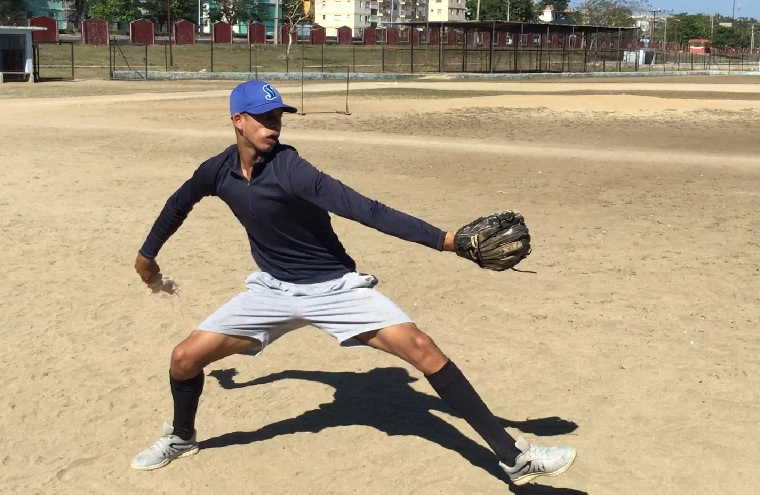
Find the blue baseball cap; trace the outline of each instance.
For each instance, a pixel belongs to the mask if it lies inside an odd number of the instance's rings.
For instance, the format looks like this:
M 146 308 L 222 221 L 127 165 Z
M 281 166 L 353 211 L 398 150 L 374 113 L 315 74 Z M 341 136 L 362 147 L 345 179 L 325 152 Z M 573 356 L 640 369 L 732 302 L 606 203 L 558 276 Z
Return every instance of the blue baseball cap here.
M 255 80 L 250 80 L 236 86 L 232 91 L 230 95 L 230 115 L 238 113 L 262 114 L 277 109 L 283 109 L 283 111 L 293 113 L 297 111 L 294 107 L 284 104 L 280 93 L 271 85 L 263 81 Z

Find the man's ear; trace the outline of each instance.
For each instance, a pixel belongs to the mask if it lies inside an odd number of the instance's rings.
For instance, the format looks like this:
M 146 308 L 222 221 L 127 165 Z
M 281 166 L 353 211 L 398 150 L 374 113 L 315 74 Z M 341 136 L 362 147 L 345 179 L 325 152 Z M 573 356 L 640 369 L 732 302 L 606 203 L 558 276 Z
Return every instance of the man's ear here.
M 244 116 L 240 113 L 236 113 L 231 116 L 231 120 L 233 124 L 236 129 L 242 131 L 243 124 L 244 120 Z

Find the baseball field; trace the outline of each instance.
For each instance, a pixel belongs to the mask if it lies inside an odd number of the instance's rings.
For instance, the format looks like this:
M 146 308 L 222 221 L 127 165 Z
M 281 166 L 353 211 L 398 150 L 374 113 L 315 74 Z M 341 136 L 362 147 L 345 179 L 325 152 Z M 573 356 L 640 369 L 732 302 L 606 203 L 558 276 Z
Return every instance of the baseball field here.
M 518 272 L 491 273 L 459 258 L 392 238 L 338 217 L 334 227 L 361 270 L 378 276 L 381 290 L 411 314 L 461 368 L 511 433 L 547 445 L 573 445 L 579 450 L 575 466 L 565 475 L 519 489 L 521 494 L 749 494 L 760 486 L 758 433 L 760 389 L 760 78 L 713 77 L 506 82 L 425 81 L 353 83 L 349 116 L 334 113 L 345 107 L 343 83 L 308 83 L 303 115 L 287 115 L 282 137 L 313 164 L 369 196 L 451 231 L 480 215 L 511 208 L 525 214 L 535 249 Z M 416 494 L 493 494 L 510 492 L 493 459 L 474 431 L 444 406 L 424 378 L 395 358 L 367 349 L 342 349 L 316 329 L 305 328 L 285 336 L 258 357 L 234 356 L 209 366 L 197 421 L 201 453 L 150 473 L 129 469 L 131 457 L 157 439 L 163 420 L 171 420 L 168 370 L 170 349 L 211 312 L 242 289 L 246 274 L 255 270 L 243 229 L 222 202 L 209 197 L 200 203 L 157 258 L 165 274 L 179 282 L 180 295 L 150 294 L 133 270 L 134 255 L 168 196 L 206 159 L 233 143 L 226 99 L 235 82 L 82 81 L 0 85 L 0 232 L 2 247 L 0 378 L 0 492 L 32 494 Z M 297 83 L 278 84 L 287 102 L 300 106 L 301 90 Z

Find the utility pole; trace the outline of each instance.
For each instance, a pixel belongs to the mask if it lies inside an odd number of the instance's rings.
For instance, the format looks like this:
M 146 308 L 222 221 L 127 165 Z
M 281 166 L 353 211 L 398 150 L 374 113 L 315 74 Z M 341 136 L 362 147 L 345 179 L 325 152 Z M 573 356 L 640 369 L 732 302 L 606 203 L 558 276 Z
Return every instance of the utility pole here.
M 657 20 L 656 16 L 659 11 L 659 10 L 654 9 L 650 11 L 652 15 L 652 22 L 650 28 L 650 44 L 654 43 L 655 39 L 656 31 L 656 20 Z
M 510 22 L 511 14 L 511 0 L 507 0 L 507 22 Z
M 755 42 L 755 24 L 753 23 L 751 27 L 751 54 L 754 50 Z
M 732 5 L 732 23 L 735 23 L 735 14 L 736 0 L 733 0 Z
M 714 38 L 714 20 L 715 14 L 712 14 L 711 17 L 711 42 Z
M 477 0 L 476 16 L 476 20 L 478 20 L 479 22 L 480 12 L 480 0 Z

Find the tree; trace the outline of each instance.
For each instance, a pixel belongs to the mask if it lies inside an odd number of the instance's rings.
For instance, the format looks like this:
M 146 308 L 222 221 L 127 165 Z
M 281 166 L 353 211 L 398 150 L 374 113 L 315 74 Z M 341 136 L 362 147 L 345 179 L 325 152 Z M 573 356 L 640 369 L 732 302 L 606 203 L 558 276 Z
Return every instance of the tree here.
M 91 4 L 88 11 L 90 17 L 99 18 L 103 19 L 109 22 L 126 21 L 130 21 L 140 16 L 140 13 L 132 0 L 101 0 L 96 3 Z
M 724 27 L 716 24 L 712 44 L 717 48 L 749 48 L 751 35 L 751 23 L 746 19 L 734 21 L 732 27 Z M 729 18 L 720 22 L 732 22 Z
M 532 0 L 511 0 L 508 2 L 505 0 L 480 0 L 480 20 L 508 20 L 518 22 L 532 22 L 536 20 L 536 12 Z M 477 0 L 467 0 L 467 18 L 473 20 L 477 18 Z M 509 17 L 507 14 L 507 5 L 509 2 Z
M 641 4 L 637 1 L 633 0 L 584 0 L 577 9 L 578 19 L 582 24 L 602 26 L 627 27 L 633 26 L 634 22 L 633 17 L 633 12 L 641 8 Z
M 551 5 L 555 11 L 563 11 L 568 10 L 569 0 L 539 0 L 536 5 L 536 9 L 539 13 L 543 11 L 547 6 Z
M 297 26 L 307 20 L 311 19 L 311 16 L 305 12 L 303 2 L 302 0 L 282 0 L 283 13 L 285 22 L 290 28 L 290 32 L 288 38 L 287 56 L 288 56 L 291 48 L 294 36 L 292 34 L 296 32 Z
M 256 0 L 218 0 L 215 6 L 210 9 L 208 14 L 211 22 L 218 22 L 223 20 L 231 24 L 237 24 L 241 22 L 262 21 L 266 14 L 266 6 Z
M 93 2 L 90 0 L 71 0 L 69 3 L 70 8 L 69 15 L 67 20 L 74 25 L 74 29 L 78 31 L 80 24 L 81 20 L 85 18 L 85 14 L 88 10 L 90 5 Z
M 20 23 L 26 19 L 26 9 L 24 5 L 16 0 L 0 0 L 0 24 L 7 23 Z

